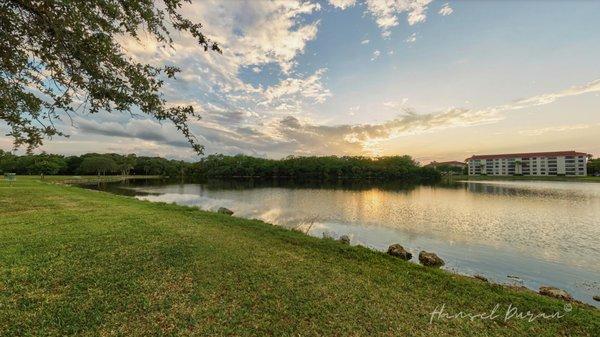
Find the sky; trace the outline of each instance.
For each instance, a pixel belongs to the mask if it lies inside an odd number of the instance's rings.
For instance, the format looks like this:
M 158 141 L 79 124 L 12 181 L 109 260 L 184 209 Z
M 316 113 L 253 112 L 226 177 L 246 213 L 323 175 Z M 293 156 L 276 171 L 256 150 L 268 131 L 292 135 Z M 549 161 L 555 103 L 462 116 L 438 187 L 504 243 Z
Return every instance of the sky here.
M 193 105 L 203 118 L 191 121 L 191 129 L 208 154 L 244 154 L 273 158 L 295 155 L 363 155 L 367 156 L 410 155 L 420 162 L 462 160 L 474 154 L 539 151 L 578 150 L 600 157 L 600 1 L 449 1 L 414 0 L 232 1 L 194 0 L 182 9 L 185 16 L 204 25 L 203 32 L 220 44 L 224 54 L 205 52 L 186 34 L 174 33 L 174 48 L 163 48 L 144 33 L 139 41 L 125 37 L 119 38 L 125 51 L 138 61 L 155 65 L 175 65 L 182 69 L 176 80 L 166 82 L 164 94 L 171 105 Z M 61 125 L 70 138 L 56 137 L 47 141 L 40 151 L 67 154 L 94 152 L 132 153 L 190 160 L 198 159 L 185 140 L 172 125 L 141 116 L 103 113 L 93 115 L 79 113 L 72 126 L 68 120 Z M 12 139 L 0 135 L 0 149 L 12 149 Z

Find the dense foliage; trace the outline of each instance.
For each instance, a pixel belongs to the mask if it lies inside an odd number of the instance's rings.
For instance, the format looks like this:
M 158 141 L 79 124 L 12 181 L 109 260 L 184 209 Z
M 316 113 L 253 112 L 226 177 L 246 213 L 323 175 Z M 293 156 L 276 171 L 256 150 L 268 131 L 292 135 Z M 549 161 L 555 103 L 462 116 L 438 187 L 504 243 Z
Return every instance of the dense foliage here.
M 416 182 L 437 182 L 443 173 L 453 172 L 460 175 L 462 169 L 444 165 L 438 165 L 434 168 L 428 166 L 422 167 L 409 156 L 395 156 L 374 158 L 358 156 L 319 156 L 302 157 L 290 156 L 279 160 L 260 158 L 242 155 L 231 156 L 219 155 L 210 155 L 195 163 L 152 157 L 131 155 L 89 153 L 79 156 L 66 156 L 46 153 L 19 156 L 0 150 L 0 174 L 7 172 L 29 175 L 35 174 L 56 175 L 93 175 L 97 174 L 144 175 L 183 176 L 199 178 L 234 178 L 244 177 L 267 178 L 322 179 L 354 178 L 406 180 Z M 600 158 L 589 160 L 587 165 L 588 175 L 600 174 Z
M 180 70 L 170 65 L 159 67 L 138 62 L 126 53 L 121 44 L 126 38 L 136 38 L 141 35 L 156 40 L 162 48 L 173 48 L 170 32 L 185 32 L 192 35 L 203 49 L 220 51 L 219 47 L 208 39 L 200 30 L 202 25 L 189 21 L 180 14 L 182 3 L 190 0 L 165 0 L 158 2 L 151 0 L 97 0 L 75 1 L 53 0 L 36 1 L 28 0 L 0 0 L 0 120 L 8 124 L 16 147 L 25 146 L 30 150 L 42 144 L 44 138 L 63 134 L 54 122 L 77 111 L 96 113 L 100 111 L 136 113 L 142 112 L 159 120 L 170 120 L 186 137 L 197 152 L 202 152 L 202 146 L 197 144 L 187 125 L 188 116 L 196 116 L 192 106 L 169 106 L 160 93 L 165 79 L 173 77 Z
M 597 159 L 591 159 L 588 161 L 587 168 L 587 174 L 592 176 L 596 175 L 600 175 L 600 158 L 595 158 Z
M 185 162 L 155 157 L 147 157 L 131 155 L 89 153 L 81 156 L 65 156 L 45 153 L 34 155 L 17 156 L 0 150 L 0 174 L 4 172 L 14 172 L 18 174 L 44 174 L 48 175 L 99 174 L 146 175 L 185 176 L 200 178 L 228 178 L 239 177 L 272 178 L 323 179 L 354 178 L 385 179 L 405 180 L 416 182 L 433 182 L 440 179 L 440 172 L 430 167 L 422 167 L 409 156 L 397 156 L 374 158 L 356 156 L 296 157 L 291 156 L 280 160 L 267 159 L 241 155 L 234 156 L 210 155 L 193 164 Z
M 66 156 L 42 153 L 43 154 L 17 156 L 0 150 L 0 174 L 7 172 L 28 175 L 38 174 L 53 175 L 57 174 L 64 175 L 80 175 L 111 174 L 132 175 L 159 175 L 175 177 L 185 175 L 191 164 L 182 161 L 170 160 L 158 157 L 150 157 L 131 155 L 89 153 L 79 156 Z
M 213 178 L 244 177 L 255 177 L 272 178 L 276 177 L 318 179 L 341 178 L 401 179 L 405 180 L 430 182 L 440 180 L 440 173 L 432 168 L 422 167 L 409 156 L 395 156 L 375 158 L 356 156 L 350 156 L 296 157 L 292 156 L 279 160 L 259 158 L 242 155 L 233 156 L 211 155 L 194 164 L 194 174 L 198 176 Z
M 468 169 L 465 165 L 465 167 L 459 167 L 447 164 L 439 164 L 435 165 L 432 165 L 436 170 L 445 174 L 463 174 L 467 175 L 468 173 Z

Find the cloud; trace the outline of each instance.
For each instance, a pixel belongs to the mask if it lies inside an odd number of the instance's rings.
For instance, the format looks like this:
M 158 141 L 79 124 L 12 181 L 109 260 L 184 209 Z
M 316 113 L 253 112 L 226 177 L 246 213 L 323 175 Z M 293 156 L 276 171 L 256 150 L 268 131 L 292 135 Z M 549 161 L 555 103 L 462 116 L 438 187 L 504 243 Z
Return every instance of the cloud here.
M 357 113 L 356 112 L 360 110 L 360 105 L 358 105 L 356 106 L 350 107 L 349 110 L 349 115 L 353 116 Z
M 297 102 L 298 97 L 309 99 L 313 102 L 317 103 L 321 103 L 331 96 L 331 92 L 322 85 L 321 78 L 327 70 L 323 68 L 318 70 L 312 75 L 305 78 L 288 78 L 273 86 L 265 90 L 263 94 L 265 99 L 262 103 L 263 105 L 272 103 L 276 101 L 280 103 L 290 103 Z
M 512 103 L 513 108 L 518 108 L 532 106 L 536 106 L 548 104 L 553 102 L 561 98 L 589 93 L 594 92 L 600 92 L 600 79 L 589 82 L 586 84 L 578 86 L 574 86 L 570 88 L 556 93 L 544 94 L 522 99 L 517 100 Z
M 372 55 L 371 61 L 375 61 L 378 57 L 379 59 L 379 57 L 381 53 L 379 50 L 375 50 Z
M 374 154 L 377 142 L 393 138 L 406 133 L 417 133 L 425 131 L 442 129 L 461 126 L 475 125 L 493 122 L 499 119 L 497 115 L 464 109 L 454 108 L 439 113 L 423 114 L 418 114 L 408 111 L 404 115 L 381 124 L 369 124 L 326 126 L 307 123 L 302 123 L 294 117 L 286 117 L 286 124 L 294 123 L 294 128 L 281 128 L 279 132 L 283 138 L 299 145 L 304 153 L 316 152 L 321 154 L 326 153 L 336 153 L 340 154 L 355 153 L 363 153 Z M 311 144 L 315 145 L 311 149 Z
M 296 0 L 284 1 L 226 1 L 206 0 L 184 5 L 182 12 L 192 20 L 204 24 L 203 32 L 221 45 L 224 54 L 207 53 L 198 48 L 192 37 L 178 33 L 174 34 L 174 49 L 163 49 L 157 42 L 143 41 L 143 46 L 127 40 L 129 54 L 146 62 L 158 64 L 173 64 L 183 69 L 177 80 L 166 82 L 165 97 L 170 104 L 192 105 L 203 118 L 192 123 L 191 130 L 206 147 L 207 154 L 213 151 L 232 153 L 246 152 L 252 142 L 232 143 L 238 132 L 244 132 L 243 138 L 250 136 L 253 127 L 267 121 L 278 119 L 285 115 L 300 113 L 326 101 L 332 94 L 323 81 L 327 69 L 322 68 L 309 72 L 297 73 L 296 68 L 296 58 L 304 52 L 308 43 L 316 38 L 320 21 L 310 16 L 320 10 L 321 6 L 313 1 Z M 266 84 L 249 84 L 240 75 L 242 68 L 269 76 Z
M 184 5 L 181 12 L 195 22 L 201 22 L 207 35 L 222 46 L 223 54 L 207 53 L 201 50 L 190 35 L 174 33 L 174 49 L 163 48 L 155 41 L 142 40 L 142 45 L 129 39 L 124 40 L 127 51 L 132 57 L 155 64 L 173 64 L 183 69 L 176 81 L 168 81 L 163 91 L 167 100 L 191 104 L 197 107 L 213 106 L 240 116 L 257 118 L 265 114 L 276 114 L 276 107 L 302 107 L 308 104 L 321 103 L 331 94 L 320 80 L 325 69 L 319 69 L 313 74 L 301 75 L 295 72 L 296 57 L 304 53 L 307 44 L 317 36 L 319 21 L 307 19 L 309 15 L 319 11 L 321 7 L 317 2 L 293 0 L 283 2 L 257 1 L 224 1 L 208 0 Z M 240 70 L 244 68 L 259 74 L 265 65 L 276 65 L 281 72 L 270 73 L 270 82 L 266 86 L 249 84 L 240 78 Z M 216 118 L 216 113 L 208 118 Z
M 163 48 L 158 42 L 142 37 L 141 44 L 128 39 L 123 42 L 128 54 L 137 59 L 154 64 L 174 64 L 182 69 L 177 81 L 167 81 L 165 85 L 165 98 L 172 104 L 190 104 L 200 113 L 203 119 L 192 121 L 191 126 L 193 132 L 206 147 L 206 153 L 242 153 L 273 156 L 293 154 L 342 154 L 375 153 L 379 142 L 406 134 L 425 132 L 439 129 L 491 123 L 499 120 L 509 111 L 551 103 L 558 99 L 590 92 L 600 92 L 600 80 L 554 93 L 539 95 L 484 109 L 451 108 L 435 112 L 421 114 L 400 109 L 406 108 L 406 100 L 386 102 L 382 108 L 397 109 L 403 112 L 397 118 L 378 124 L 321 125 L 308 117 L 320 112 L 320 105 L 334 95 L 327 87 L 327 68 L 297 67 L 296 63 L 317 35 L 320 23 L 314 14 L 322 10 L 318 2 L 297 0 L 283 1 L 228 1 L 206 0 L 184 5 L 182 12 L 191 19 L 204 25 L 203 31 L 212 39 L 220 43 L 224 51 L 222 55 L 202 51 L 192 37 L 174 33 L 175 49 Z M 78 119 L 79 128 L 73 138 L 83 139 L 90 144 L 90 148 L 103 147 L 94 137 L 82 138 L 87 135 L 110 136 L 113 147 L 160 153 L 191 153 L 183 137 L 168 123 L 162 125 L 153 120 L 113 120 L 103 116 L 96 120 Z M 425 21 L 429 0 L 366 0 L 365 9 L 377 22 L 383 36 L 390 36 L 392 28 L 398 25 L 403 14 L 410 25 Z M 353 2 L 329 1 L 338 8 L 349 8 Z M 246 76 L 269 77 L 265 82 L 246 81 Z M 375 49 L 370 60 L 375 61 L 382 53 Z M 378 111 L 367 111 L 374 115 Z
M 408 98 L 403 98 L 400 102 L 396 101 L 389 101 L 382 103 L 382 105 L 388 108 L 395 109 L 397 109 L 403 106 L 408 102 Z
M 175 128 L 169 125 L 163 125 L 148 119 L 133 119 L 124 124 L 113 122 L 98 122 L 94 120 L 79 118 L 76 121 L 76 133 L 85 133 L 87 136 L 91 134 L 112 137 L 118 137 L 144 140 L 176 147 L 183 147 L 189 149 L 190 145 Z
M 405 41 L 408 43 L 414 43 L 417 39 L 416 33 L 412 33 Z
M 356 2 L 356 0 L 329 0 L 329 3 L 333 6 L 339 8 L 343 10 L 350 7 L 354 6 Z
M 508 104 L 481 109 L 451 108 L 440 112 L 424 114 L 419 114 L 407 109 L 398 118 L 379 124 L 338 125 L 331 126 L 319 125 L 307 121 L 303 122 L 294 117 L 287 117 L 281 124 L 289 127 L 277 128 L 278 139 L 284 140 L 286 144 L 296 144 L 295 153 L 330 154 L 346 154 L 350 153 L 377 154 L 379 142 L 407 134 L 413 134 L 451 128 L 472 126 L 493 123 L 503 119 L 503 113 L 513 110 L 536 106 L 542 104 L 548 104 L 559 98 L 600 91 L 600 81 L 594 81 L 585 85 L 573 87 L 556 93 L 541 95 L 519 100 Z M 524 134 L 538 134 L 546 132 L 573 130 L 587 128 L 586 124 L 559 127 L 545 128 L 538 130 L 525 130 Z M 393 108 L 399 108 L 401 104 L 397 102 L 385 102 L 385 106 Z
M 368 39 L 364 39 L 366 40 L 362 40 L 361 43 L 362 44 L 367 44 L 371 41 Z
M 400 110 L 401 114 L 396 118 L 380 123 L 325 125 L 318 124 L 305 117 L 306 114 L 264 117 L 260 116 L 257 123 L 240 125 L 237 120 L 231 123 L 213 119 L 209 107 L 204 108 L 209 117 L 202 121 L 194 121 L 193 125 L 197 131 L 199 142 L 206 146 L 206 154 L 217 153 L 234 154 L 241 153 L 258 156 L 281 157 L 292 154 L 299 155 L 354 155 L 358 154 L 373 155 L 380 153 L 382 142 L 406 135 L 423 133 L 452 128 L 489 124 L 502 120 L 507 112 L 551 103 L 558 99 L 587 93 L 600 92 L 600 79 L 589 83 L 553 93 L 534 96 L 505 104 L 482 109 L 452 108 L 430 113 L 417 113 L 405 107 L 408 99 L 384 102 L 383 107 Z M 74 136 L 94 134 L 111 137 L 110 141 L 122 146 L 124 150 L 133 148 L 139 153 L 154 151 L 162 155 L 175 156 L 192 155 L 188 145 L 178 132 L 171 125 L 163 125 L 151 120 L 132 120 L 126 123 L 115 121 L 100 122 L 85 120 L 77 120 L 78 132 Z M 544 133 L 584 129 L 590 127 L 583 124 L 520 130 L 521 135 L 539 135 Z M 359 105 L 349 108 L 351 112 L 360 110 Z M 234 114 L 228 118 L 235 119 L 242 118 Z M 119 139 L 129 140 L 118 144 Z M 118 148 L 116 144 L 110 147 Z
M 390 29 L 399 24 L 399 16 L 406 13 L 406 19 L 409 25 L 413 25 L 426 21 L 426 16 L 427 6 L 434 0 L 366 0 L 365 2 L 367 11 L 375 20 L 382 31 L 382 36 L 386 38 L 390 37 L 391 33 Z M 329 3 L 333 6 L 343 10 L 356 5 L 356 0 L 329 0 Z M 452 10 L 447 3 L 445 5 L 450 12 L 444 16 L 450 14 Z
M 383 37 L 389 37 L 391 33 L 390 29 L 398 25 L 399 23 L 399 16 L 405 12 L 407 15 L 407 21 L 410 26 L 418 23 L 426 21 L 426 13 L 428 4 L 432 2 L 432 0 L 366 0 L 367 10 L 375 19 L 376 23 L 381 28 Z
M 578 130 L 587 129 L 591 127 L 591 125 L 585 124 L 579 124 L 575 125 L 570 125 L 556 126 L 548 127 L 533 129 L 522 130 L 518 131 L 519 134 L 527 136 L 538 136 L 546 133 L 553 132 L 560 132 Z
M 438 13 L 443 16 L 447 16 L 452 14 L 453 13 L 453 9 L 450 7 L 449 3 L 445 3 L 440 9 Z
M 314 14 L 321 10 L 321 5 L 315 0 L 265 1 L 244 0 L 232 1 L 205 0 L 184 4 L 181 11 L 189 19 L 203 24 L 203 32 L 222 47 L 223 55 L 204 52 L 191 36 L 177 32 L 173 34 L 174 48 L 166 47 L 146 34 L 141 34 L 140 41 L 125 37 L 121 41 L 127 54 L 135 59 L 156 65 L 175 65 L 182 69 L 176 81 L 166 81 L 163 92 L 170 105 L 192 105 L 203 119 L 191 122 L 191 130 L 206 147 L 207 151 L 245 152 L 252 148 L 253 153 L 288 150 L 295 152 L 300 145 L 284 137 L 279 120 L 284 116 L 307 116 L 334 94 L 326 86 L 326 68 L 297 72 L 298 56 L 304 53 L 308 44 L 316 38 L 320 23 Z M 161 126 L 151 119 L 146 122 L 124 119 L 117 121 L 107 120 L 108 116 L 97 116 L 85 122 L 88 117 L 81 118 L 80 137 L 86 134 L 140 140 L 136 148 L 144 151 L 157 148 L 161 144 L 174 144 L 178 146 L 185 144 L 168 123 Z M 392 1 L 386 10 L 380 1 L 368 0 L 365 9 L 379 20 L 377 25 L 386 29 L 396 25 L 400 14 L 405 13 L 410 24 L 425 20 L 424 14 L 429 1 Z M 328 3 L 337 8 L 346 9 L 356 5 L 355 0 L 332 0 Z M 264 83 L 247 81 L 244 77 L 260 73 L 269 79 Z M 375 50 L 372 56 L 373 61 L 380 57 L 381 51 Z M 139 128 L 143 125 L 152 131 L 144 132 Z M 280 145 L 272 147 L 267 144 L 268 140 Z M 371 43 L 367 38 L 360 43 Z M 236 137 L 243 140 L 234 142 Z

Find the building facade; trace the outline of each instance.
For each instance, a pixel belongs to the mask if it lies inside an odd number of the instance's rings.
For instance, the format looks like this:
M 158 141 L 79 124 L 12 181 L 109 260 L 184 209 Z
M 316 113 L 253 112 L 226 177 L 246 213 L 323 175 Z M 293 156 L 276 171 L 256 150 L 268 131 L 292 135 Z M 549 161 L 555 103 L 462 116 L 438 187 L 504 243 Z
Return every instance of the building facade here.
M 587 176 L 587 162 L 588 154 L 574 151 L 561 151 L 559 152 L 520 153 L 510 154 L 484 155 L 475 155 L 467 159 L 469 175 L 499 175 L 503 176 L 512 175 L 537 176 Z

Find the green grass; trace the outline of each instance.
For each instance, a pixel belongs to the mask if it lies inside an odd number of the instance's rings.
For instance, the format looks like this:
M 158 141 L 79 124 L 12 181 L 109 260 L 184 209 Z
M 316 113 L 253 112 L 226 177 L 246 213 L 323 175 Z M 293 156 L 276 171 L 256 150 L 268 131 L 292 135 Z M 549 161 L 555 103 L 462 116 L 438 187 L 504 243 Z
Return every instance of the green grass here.
M 315 238 L 257 221 L 242 219 L 175 205 L 151 203 L 116 195 L 18 177 L 13 186 L 0 181 L 0 335 L 164 335 L 313 336 L 317 335 L 354 336 L 600 336 L 600 311 L 577 303 L 563 318 L 543 320 L 502 319 L 507 306 L 511 304 L 523 312 L 545 313 L 562 312 L 566 303 L 527 291 L 518 291 L 402 261 L 362 247 L 347 246 L 335 241 Z M 499 303 L 501 317 L 494 320 L 442 319 L 429 324 L 430 312 L 443 304 L 447 313 L 466 312 L 476 314 L 490 311 Z
M 100 182 L 113 182 L 125 180 L 138 179 L 153 179 L 160 178 L 160 176 L 150 175 L 132 175 L 128 176 L 120 175 L 109 175 L 77 176 L 53 175 L 41 177 L 36 175 L 37 176 L 23 176 L 19 175 L 16 177 L 19 181 L 23 179 L 27 181 L 32 180 L 40 180 L 46 182 L 50 182 L 70 184 L 80 184 Z M 0 174 L 0 180 L 4 180 L 4 176 Z
M 451 177 L 452 180 L 472 180 L 476 181 L 485 180 L 515 181 L 563 181 L 586 182 L 600 182 L 600 177 L 592 176 L 583 176 L 579 177 L 569 176 L 489 176 L 491 175 L 483 176 L 456 175 Z

